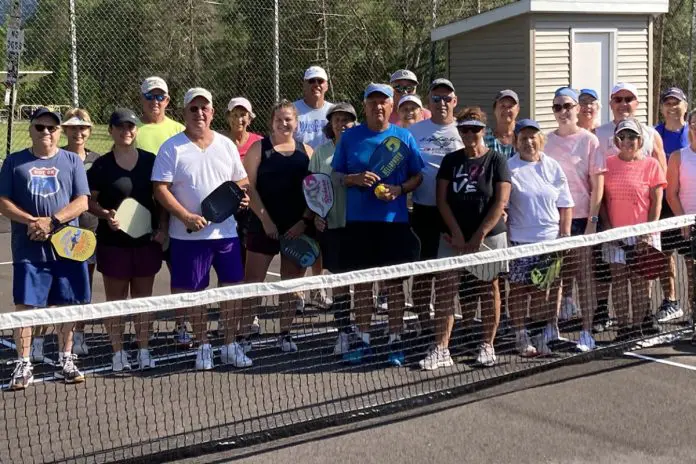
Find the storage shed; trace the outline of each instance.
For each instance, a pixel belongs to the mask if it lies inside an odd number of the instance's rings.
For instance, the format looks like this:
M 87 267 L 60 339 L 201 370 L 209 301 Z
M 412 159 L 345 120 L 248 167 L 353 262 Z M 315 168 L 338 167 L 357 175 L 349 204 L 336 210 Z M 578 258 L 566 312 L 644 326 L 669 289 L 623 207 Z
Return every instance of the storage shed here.
M 652 121 L 653 77 L 653 21 L 656 15 L 668 12 L 670 0 L 521 0 L 516 2 L 433 30 L 430 38 L 434 41 L 447 40 L 449 79 L 455 84 L 460 105 L 477 105 L 490 112 L 494 97 L 499 90 L 509 88 L 519 93 L 521 108 L 520 117 L 536 118 L 545 130 L 552 128 L 555 122 L 551 108 L 554 91 L 559 87 L 569 85 L 575 88 L 594 88 L 598 93 L 602 103 L 601 117 L 603 123 L 610 119 L 609 95 L 614 82 L 631 82 L 639 89 L 640 104 L 637 116 L 644 122 Z

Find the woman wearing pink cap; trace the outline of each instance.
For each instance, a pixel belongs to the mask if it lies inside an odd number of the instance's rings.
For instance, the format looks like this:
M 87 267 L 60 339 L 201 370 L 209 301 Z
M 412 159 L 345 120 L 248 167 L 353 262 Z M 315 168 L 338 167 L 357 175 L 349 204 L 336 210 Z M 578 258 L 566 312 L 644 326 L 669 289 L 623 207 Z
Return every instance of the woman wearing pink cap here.
M 241 159 L 243 160 L 247 152 L 254 142 L 262 139 L 261 135 L 249 131 L 249 126 L 255 118 L 250 101 L 243 97 L 235 97 L 230 100 L 227 107 L 226 118 L 229 125 L 229 130 L 223 133 L 234 142 L 238 149 Z

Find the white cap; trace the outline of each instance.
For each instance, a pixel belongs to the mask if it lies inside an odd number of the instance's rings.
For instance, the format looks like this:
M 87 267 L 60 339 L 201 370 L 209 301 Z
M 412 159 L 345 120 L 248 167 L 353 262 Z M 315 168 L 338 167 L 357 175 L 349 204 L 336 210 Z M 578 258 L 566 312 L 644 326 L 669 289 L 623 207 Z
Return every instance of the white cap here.
M 393 73 L 390 78 L 390 84 L 398 80 L 407 80 L 415 82 L 417 84 L 419 83 L 416 74 L 409 70 L 405 69 L 401 69 Z
M 211 104 L 213 103 L 212 94 L 207 90 L 203 88 L 199 87 L 195 87 L 188 90 L 184 97 L 184 106 L 188 105 L 192 100 L 199 96 L 204 98 Z
M 326 72 L 322 67 L 318 66 L 311 66 L 305 71 L 304 76 L 304 81 L 309 80 L 315 78 L 320 78 L 328 82 L 328 76 Z
M 230 100 L 227 107 L 228 112 L 232 111 L 236 107 L 242 107 L 248 111 L 251 118 L 255 118 L 255 115 L 252 110 L 252 106 L 249 100 L 243 97 L 235 97 Z
M 141 85 L 141 93 L 144 94 L 148 93 L 155 89 L 160 89 L 166 94 L 168 94 L 168 87 L 165 81 L 161 78 L 156 76 L 146 78 Z
M 406 95 L 399 100 L 398 107 L 399 108 L 406 102 L 413 102 L 417 104 L 420 108 L 424 108 L 421 99 L 416 95 Z
M 74 116 L 69 119 L 61 123 L 62 126 L 71 126 L 88 127 L 92 127 L 93 125 L 91 122 L 83 120 L 78 116 Z
M 629 83 L 619 82 L 612 89 L 611 94 L 611 98 L 617 93 L 622 90 L 628 91 L 637 99 L 639 98 L 638 91 L 637 87 L 633 84 Z

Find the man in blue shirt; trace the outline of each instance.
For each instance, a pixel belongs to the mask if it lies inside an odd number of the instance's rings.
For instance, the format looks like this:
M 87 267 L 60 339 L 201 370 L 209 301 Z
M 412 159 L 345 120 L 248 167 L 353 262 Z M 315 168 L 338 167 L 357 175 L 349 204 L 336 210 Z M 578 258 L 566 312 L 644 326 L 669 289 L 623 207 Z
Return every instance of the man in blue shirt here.
M 422 171 L 424 166 L 416 140 L 409 131 L 389 123 L 389 119 L 393 109 L 393 89 L 386 84 L 369 84 L 364 94 L 366 123 L 346 130 L 337 145 L 332 164 L 335 176 L 347 187 L 346 223 L 346 236 L 350 238 L 345 251 L 346 267 L 351 270 L 381 267 L 414 261 L 419 257 L 420 245 L 409 225 L 406 194 L 416 189 L 422 181 Z M 389 362 L 394 365 L 402 365 L 404 361 L 400 335 L 403 324 L 402 320 L 405 301 L 401 279 L 385 282 L 389 300 Z M 370 337 L 368 332 L 372 314 L 371 283 L 356 285 L 355 298 L 357 335 L 362 347 L 348 354 L 349 360 L 358 361 L 363 353 L 369 352 Z M 375 151 L 390 136 L 399 140 L 389 147 L 403 155 L 403 160 L 384 178 L 371 171 L 370 159 Z
M 87 263 L 65 260 L 57 256 L 49 241 L 51 234 L 64 224 L 77 225 L 77 217 L 88 209 L 89 188 L 83 163 L 77 154 L 60 149 L 57 145 L 60 137 L 60 116 L 46 108 L 38 108 L 31 117 L 29 131 L 33 147 L 9 155 L 0 169 L 0 213 L 11 220 L 11 244 L 13 260 L 13 298 L 17 310 L 90 303 L 90 292 Z M 18 357 L 10 384 L 10 389 L 24 389 L 33 381 L 33 373 L 30 358 L 31 328 L 16 329 L 14 335 Z M 84 377 L 74 364 L 75 357 L 72 353 L 72 324 L 62 324 L 58 333 L 60 374 L 67 383 L 84 382 Z

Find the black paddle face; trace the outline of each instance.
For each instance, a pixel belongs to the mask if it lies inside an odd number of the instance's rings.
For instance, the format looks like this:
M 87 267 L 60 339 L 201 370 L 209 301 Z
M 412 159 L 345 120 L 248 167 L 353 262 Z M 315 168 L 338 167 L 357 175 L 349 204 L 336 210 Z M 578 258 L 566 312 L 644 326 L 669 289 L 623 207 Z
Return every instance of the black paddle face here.
M 243 190 L 233 181 L 227 181 L 219 186 L 204 199 L 201 205 L 202 216 L 207 220 L 214 223 L 221 223 L 239 211 L 240 204 L 245 194 Z
M 291 259 L 294 263 L 300 267 L 306 268 L 312 266 L 318 257 L 319 255 L 319 247 L 315 240 L 305 235 L 302 235 L 293 239 L 289 239 L 281 238 L 280 242 L 281 248 L 281 253 Z

